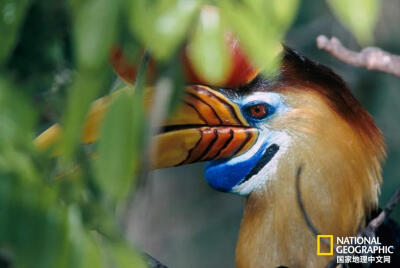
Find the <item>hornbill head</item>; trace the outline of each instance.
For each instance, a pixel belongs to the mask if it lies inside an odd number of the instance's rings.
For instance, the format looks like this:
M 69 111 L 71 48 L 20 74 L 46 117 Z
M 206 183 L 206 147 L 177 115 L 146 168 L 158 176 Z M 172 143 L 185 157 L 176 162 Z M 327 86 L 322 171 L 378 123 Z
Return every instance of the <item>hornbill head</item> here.
M 293 170 L 304 164 L 309 172 L 320 174 L 321 179 L 327 179 L 326 172 L 336 176 L 338 185 L 342 184 L 342 188 L 353 181 L 359 185 L 364 199 L 376 203 L 380 180 L 380 163 L 384 155 L 384 145 L 381 134 L 370 116 L 353 96 L 341 78 L 335 74 L 328 68 L 308 59 L 289 48 L 284 47 L 281 70 L 272 78 L 267 79 L 259 75 L 247 84 L 235 87 L 196 85 L 187 87 L 185 96 L 181 107 L 165 124 L 156 139 L 160 146 L 156 155 L 155 168 L 182 165 L 206 160 L 205 178 L 212 187 L 221 191 L 247 195 L 255 190 L 267 187 L 269 181 L 282 176 L 294 176 Z M 351 174 L 355 176 L 349 183 L 343 179 Z M 327 187 L 335 187 L 331 182 L 326 181 Z M 357 179 L 362 176 L 366 178 Z
M 207 161 L 205 176 L 208 183 L 217 190 L 247 195 L 254 189 L 262 185 L 265 177 L 276 172 L 277 163 L 287 149 L 289 137 L 284 130 L 274 127 L 274 122 L 288 111 L 288 107 L 282 95 L 276 92 L 263 90 L 268 82 L 256 77 L 250 84 L 240 88 L 220 88 L 198 85 L 187 87 L 183 103 L 179 110 L 169 119 L 156 139 L 159 144 L 159 149 L 155 155 L 160 157 L 156 162 L 155 167 L 187 164 L 202 161 Z

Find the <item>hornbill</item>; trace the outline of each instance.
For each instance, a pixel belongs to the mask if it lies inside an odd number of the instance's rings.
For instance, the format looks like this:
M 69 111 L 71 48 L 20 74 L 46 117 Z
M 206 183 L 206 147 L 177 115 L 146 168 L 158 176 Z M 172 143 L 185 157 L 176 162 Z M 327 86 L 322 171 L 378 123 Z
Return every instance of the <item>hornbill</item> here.
M 295 179 L 298 169 L 302 167 L 301 180 L 302 201 L 309 217 L 320 233 L 338 236 L 354 236 L 365 227 L 369 217 L 377 208 L 379 191 L 382 180 L 381 165 L 385 155 L 385 146 L 382 135 L 372 118 L 355 98 L 342 79 L 328 68 L 301 55 L 288 47 L 284 47 L 281 68 L 273 78 L 265 78 L 259 74 L 243 85 L 230 87 L 201 85 L 186 86 L 186 93 L 178 110 L 166 120 L 160 133 L 154 137 L 154 142 L 158 144 L 152 168 L 162 168 L 206 161 L 205 180 L 216 190 L 238 194 L 247 198 L 236 250 L 236 267 L 324 267 L 332 256 L 318 256 L 316 238 L 307 225 L 297 203 Z M 88 116 L 83 136 L 83 142 L 92 142 L 98 137 L 94 128 L 100 122 L 108 102 L 103 99 L 94 104 Z M 378 235 L 389 240 L 398 252 L 400 231 L 389 219 L 378 231 Z M 57 138 L 61 129 L 56 125 L 39 136 L 36 143 L 39 148 L 45 148 Z M 400 260 L 392 257 L 392 263 Z

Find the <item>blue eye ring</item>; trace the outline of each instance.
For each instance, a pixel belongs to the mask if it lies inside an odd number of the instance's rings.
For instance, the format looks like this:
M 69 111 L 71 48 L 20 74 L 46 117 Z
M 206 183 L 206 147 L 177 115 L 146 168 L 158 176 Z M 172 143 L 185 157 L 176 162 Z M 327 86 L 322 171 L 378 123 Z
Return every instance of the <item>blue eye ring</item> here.
M 254 102 L 246 105 L 243 110 L 246 116 L 247 117 L 252 120 L 260 121 L 265 119 L 275 112 L 275 108 L 267 103 L 263 102 Z

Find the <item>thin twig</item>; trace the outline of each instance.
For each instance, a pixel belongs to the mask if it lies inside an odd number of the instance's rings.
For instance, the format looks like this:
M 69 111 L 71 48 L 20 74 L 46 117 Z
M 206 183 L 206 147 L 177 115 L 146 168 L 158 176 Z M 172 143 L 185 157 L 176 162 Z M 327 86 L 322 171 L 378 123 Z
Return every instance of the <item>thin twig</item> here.
M 325 267 L 326 268 L 333 268 L 337 267 L 338 263 L 337 262 L 337 257 L 335 253 L 334 255 L 329 261 Z
M 165 118 L 168 113 L 168 106 L 170 98 L 172 94 L 172 80 L 168 77 L 160 77 L 154 87 L 151 106 L 151 113 L 147 116 L 148 122 L 146 132 L 144 136 L 144 145 L 138 179 L 139 184 L 147 183 L 149 178 L 149 172 L 153 163 L 153 154 L 157 145 L 153 143 L 151 139 L 158 133 Z
M 148 124 L 145 125 L 146 129 L 143 142 L 143 155 L 138 176 L 139 183 L 144 183 L 148 181 L 149 172 L 151 167 L 151 152 L 154 151 L 154 144 L 152 144 L 151 139 L 159 130 L 162 120 L 163 122 L 168 110 L 168 105 L 172 90 L 172 83 L 169 78 L 161 77 L 157 82 L 154 88 L 154 92 L 150 110 L 152 111 L 148 116 Z M 146 51 L 142 57 L 142 58 L 134 86 L 134 93 L 136 98 L 144 98 L 145 75 L 150 59 L 150 54 Z M 145 252 L 145 256 L 147 260 L 148 267 L 153 268 L 167 268 L 167 266 L 163 264 L 150 255 Z M 129 220 L 129 212 L 133 203 L 133 195 L 131 195 L 126 208 L 123 223 L 126 232 Z
M 390 214 L 395 206 L 400 202 L 400 189 L 398 189 L 388 202 L 385 207 L 377 217 L 370 221 L 367 227 L 368 228 L 374 231 L 379 227 Z
M 147 51 L 145 51 L 142 57 L 136 77 L 136 80 L 134 86 L 134 90 L 141 90 L 144 88 L 146 80 L 146 71 L 147 71 L 150 60 L 151 57 L 149 52 Z
M 149 180 L 149 174 L 152 164 L 152 154 L 156 145 L 152 143 L 152 139 L 159 131 L 161 125 L 168 113 L 168 107 L 172 93 L 173 88 L 173 84 L 170 78 L 166 76 L 161 76 L 156 83 L 153 90 L 150 112 L 146 115 L 147 123 L 144 127 L 145 127 L 142 144 L 142 155 L 137 176 L 137 182 L 139 185 L 147 183 Z M 145 75 L 150 59 L 150 54 L 146 51 L 142 58 L 139 68 L 134 87 L 134 98 L 141 98 L 144 104 L 144 99 Z M 129 212 L 133 203 L 133 199 L 134 195 L 131 195 L 128 201 L 125 215 L 124 224 L 126 230 L 129 220 Z
M 144 91 L 146 80 L 146 71 L 148 67 L 150 59 L 150 53 L 146 50 L 142 56 L 134 85 L 132 89 L 133 91 L 133 99 L 140 99 L 143 104 L 144 102 L 143 100 L 144 96 Z M 129 220 L 129 213 L 130 209 L 133 204 L 133 193 L 128 198 L 127 203 L 122 221 L 123 228 L 126 232 L 128 226 Z M 144 165 L 140 165 L 143 169 L 139 170 L 138 179 L 139 183 L 143 177 L 143 173 L 147 177 L 148 168 L 147 161 Z M 144 146 L 143 151 L 147 151 L 147 139 Z M 145 137 L 148 135 L 144 135 Z M 146 161 L 147 159 L 143 160 Z M 144 126 L 147 127 L 149 126 Z
M 365 237 L 375 237 L 377 229 L 382 225 L 384 221 L 388 218 L 391 213 L 393 209 L 400 201 L 400 189 L 398 189 L 388 202 L 384 208 L 379 214 L 378 216 L 371 220 L 370 221 L 366 227 L 358 234 L 358 236 Z
M 330 39 L 323 35 L 317 36 L 317 44 L 318 48 L 326 51 L 340 60 L 351 65 L 362 67 L 364 67 L 370 70 L 376 70 L 390 74 L 395 76 L 400 77 L 400 56 L 389 53 L 377 47 L 367 47 L 363 49 L 359 52 L 352 51 L 343 46 L 339 40 L 335 36 Z
M 146 253 L 145 252 L 145 256 L 147 260 L 148 267 L 151 268 L 168 268 L 168 267 L 160 262 L 156 259 L 150 255 Z

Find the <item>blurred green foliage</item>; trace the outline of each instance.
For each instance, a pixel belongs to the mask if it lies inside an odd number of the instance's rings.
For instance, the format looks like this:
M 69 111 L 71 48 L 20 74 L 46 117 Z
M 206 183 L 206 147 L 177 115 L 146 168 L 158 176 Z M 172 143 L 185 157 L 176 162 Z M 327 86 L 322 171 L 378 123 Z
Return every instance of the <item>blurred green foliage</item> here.
M 228 67 L 233 63 L 229 61 L 229 49 L 225 42 L 225 38 L 224 34 L 226 30 L 223 26 L 221 16 L 217 9 L 209 7 L 206 7 L 200 13 L 198 23 L 188 47 L 189 56 L 198 72 L 204 75 L 213 84 L 219 84 L 228 75 L 229 69 Z M 206 51 L 209 53 L 204 53 Z
M 278 54 L 281 48 L 280 44 L 286 31 L 295 17 L 297 13 L 298 0 L 268 1 L 251 0 L 245 1 L 238 1 L 220 0 L 221 10 L 227 20 L 228 25 L 232 27 L 240 40 L 245 51 L 256 65 L 262 67 L 265 75 L 269 75 L 275 71 L 279 63 Z
M 340 20 L 355 36 L 360 44 L 365 45 L 371 44 L 373 41 L 374 30 L 380 13 L 380 0 L 354 0 L 350 1 L 344 0 L 327 0 L 332 10 L 335 14 Z
M 132 1 L 130 9 L 131 11 L 129 18 L 131 29 L 137 34 L 137 38 L 141 40 L 143 45 L 152 52 L 152 56 L 158 60 L 167 61 L 185 38 L 188 32 L 190 24 L 195 16 L 198 12 L 199 6 L 202 1 L 198 0 L 188 0 L 184 1 L 166 0 L 149 1 L 143 0 Z
M 0 33 L 2 44 L 0 48 L 0 62 L 3 62 L 8 57 L 10 49 L 12 49 L 17 38 L 20 26 L 23 21 L 23 18 L 29 6 L 30 1 L 28 0 L 21 1 L 15 2 L 11 0 L 7 1 L 2 1 L 0 4 L 0 9 L 2 12 L 2 18 L 0 21 Z
M 131 179 L 134 169 L 134 163 L 138 164 L 138 160 L 134 161 L 135 150 L 126 150 L 126 147 L 131 148 L 138 148 L 139 132 L 134 130 L 140 128 L 140 121 L 134 120 L 134 114 L 141 105 L 133 106 L 134 101 L 132 92 L 122 92 L 113 101 L 105 118 L 98 147 L 98 157 L 95 161 L 96 173 L 96 179 L 102 191 L 108 195 L 113 199 L 118 200 L 127 196 L 131 188 L 132 179 Z M 121 136 L 120 133 L 126 133 Z
M 221 33 L 228 29 L 232 30 L 253 62 L 265 69 L 267 74 L 273 72 L 278 63 L 277 52 L 284 35 L 297 15 L 299 0 L 270 1 L 252 0 L 233 1 L 167 0 L 150 1 L 106 0 L 23 0 L 19 1 L 1 0 L 0 5 L 0 257 L 9 261 L 16 267 L 146 267 L 145 261 L 124 237 L 123 221 L 127 198 L 134 188 L 144 148 L 143 142 L 147 127 L 143 107 L 145 72 L 139 72 L 140 81 L 114 99 L 102 125 L 99 143 L 83 147 L 79 142 L 84 120 L 91 103 L 114 88 L 116 78 L 109 64 L 110 50 L 117 44 L 127 51 L 128 57 L 137 56 L 143 47 L 151 54 L 159 71 L 156 79 L 169 78 L 173 91 L 168 101 L 172 111 L 184 84 L 179 58 L 179 49 L 188 40 L 196 69 L 210 81 L 218 81 L 225 75 L 231 61 L 226 52 L 226 42 Z M 367 21 L 359 22 L 350 21 L 343 3 L 331 0 L 330 4 L 338 16 L 362 42 L 370 42 L 378 8 L 377 1 L 356 2 Z M 35 136 L 54 122 L 61 122 L 64 132 L 61 140 L 55 147 L 63 152 L 61 159 L 54 159 L 50 152 L 37 152 L 32 144 Z M 211 12 L 204 14 L 203 4 L 216 4 L 221 10 L 220 14 Z M 143 59 L 142 67 L 147 65 Z

